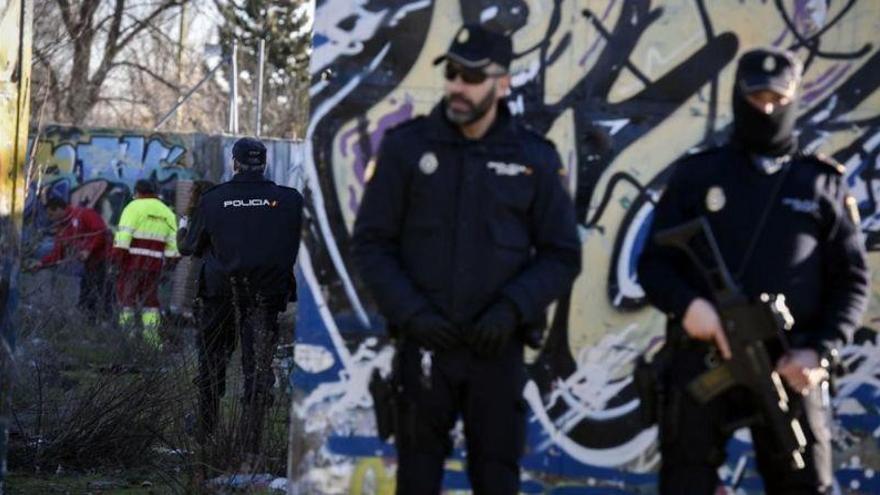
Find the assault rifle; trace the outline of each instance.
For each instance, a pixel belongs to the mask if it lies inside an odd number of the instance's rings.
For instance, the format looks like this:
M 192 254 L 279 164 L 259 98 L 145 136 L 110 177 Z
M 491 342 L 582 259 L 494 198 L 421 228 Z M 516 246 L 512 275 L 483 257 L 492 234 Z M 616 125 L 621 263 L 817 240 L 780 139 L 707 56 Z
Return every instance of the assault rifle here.
M 732 358 L 724 362 L 709 360 L 710 369 L 693 380 L 688 386 L 688 392 L 699 402 L 706 403 L 735 385 L 744 386 L 754 396 L 757 413 L 754 419 L 768 427 L 775 441 L 779 454 L 790 458 L 793 467 L 801 470 L 804 466 L 803 452 L 807 443 L 802 427 L 790 408 L 788 395 L 771 359 L 768 348 L 788 349 L 784 331 L 791 329 L 794 321 L 786 305 L 784 295 L 761 294 L 758 301 L 749 300 L 733 279 L 722 257 L 710 226 L 704 216 L 683 224 L 657 233 L 654 238 L 659 245 L 680 249 L 697 268 L 712 292 L 712 298 L 720 317 L 724 333 L 730 346 Z M 703 261 L 707 255 L 713 266 L 707 266 Z

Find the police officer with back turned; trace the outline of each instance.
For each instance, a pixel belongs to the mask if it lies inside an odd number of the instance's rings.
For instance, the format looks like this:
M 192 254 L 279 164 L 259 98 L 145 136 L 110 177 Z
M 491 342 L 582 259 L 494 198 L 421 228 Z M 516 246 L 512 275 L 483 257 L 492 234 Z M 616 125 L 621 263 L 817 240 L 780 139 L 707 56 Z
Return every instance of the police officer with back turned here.
M 386 132 L 354 226 L 353 258 L 398 344 L 400 394 L 395 437 L 398 451 L 397 494 L 423 495 L 440 494 L 445 457 L 451 452 L 450 431 L 460 414 L 464 422 L 468 458 L 467 471 L 475 494 L 516 494 L 519 487 L 519 461 L 524 449 L 526 407 L 521 395 L 526 378 L 523 357 L 525 331 L 543 318 L 549 303 L 565 294 L 580 269 L 580 249 L 572 202 L 560 178 L 563 169 L 553 144 L 512 117 L 504 101 L 510 86 L 511 39 L 474 24 L 459 29 L 447 53 L 434 62 L 444 63 L 445 97 L 428 116 L 416 118 Z
M 292 272 L 299 246 L 303 203 L 303 197 L 294 189 L 277 185 L 264 177 L 266 165 L 266 148 L 259 140 L 242 137 L 233 146 L 233 179 L 204 192 L 185 240 L 179 247 L 182 254 L 200 256 L 204 261 L 199 284 L 201 311 L 198 335 L 199 367 L 196 383 L 199 391 L 198 439 L 205 442 L 216 426 L 220 397 L 225 393 L 226 369 L 238 339 L 241 343 L 244 389 L 243 406 L 239 436 L 244 455 L 258 454 L 264 415 L 272 400 L 271 390 L 274 380 L 271 364 L 278 341 L 278 312 L 283 311 L 296 289 Z
M 828 494 L 832 483 L 830 415 L 826 397 L 821 393 L 824 376 L 819 360 L 843 336 L 850 335 L 858 326 L 867 302 L 869 279 L 856 204 L 847 189 L 843 167 L 830 159 L 800 152 L 794 131 L 802 69 L 799 61 L 789 52 L 763 48 L 744 54 L 738 63 L 733 92 L 733 136 L 727 145 L 683 158 L 675 167 L 653 217 L 652 235 L 702 216 L 710 224 L 724 261 L 741 290 L 751 299 L 769 293 L 783 295 L 795 323 L 787 334 L 788 348 L 777 349 L 770 361 L 787 388 L 792 413 L 800 421 L 806 441 L 801 469 L 774 449 L 774 442 L 764 423 L 749 422 L 758 466 L 767 494 Z M 662 377 L 667 391 L 662 405 L 660 430 L 662 463 L 659 488 L 662 494 L 712 494 L 719 482 L 717 468 L 724 462 L 726 441 L 741 421 L 754 413 L 751 397 L 736 387 L 703 404 L 686 390 L 689 382 L 712 366 L 714 355 L 730 359 L 730 346 L 704 280 L 682 252 L 659 244 L 656 239 L 647 245 L 639 263 L 639 278 L 651 303 L 668 315 L 667 343 L 673 354 Z

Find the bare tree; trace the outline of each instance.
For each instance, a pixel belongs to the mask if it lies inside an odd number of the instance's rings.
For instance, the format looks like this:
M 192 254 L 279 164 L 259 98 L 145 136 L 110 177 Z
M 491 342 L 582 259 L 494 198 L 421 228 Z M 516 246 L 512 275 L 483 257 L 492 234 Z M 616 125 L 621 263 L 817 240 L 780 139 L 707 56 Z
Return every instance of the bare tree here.
M 149 99 L 139 101 L 126 94 L 108 96 L 106 89 L 108 83 L 133 71 L 176 94 L 179 82 L 143 62 L 143 41 L 160 37 L 179 14 L 179 7 L 191 0 L 44 0 L 38 3 L 35 19 L 34 63 L 34 82 L 36 86 L 49 85 L 50 113 L 54 120 L 80 125 L 88 123 L 89 116 L 99 103 L 121 101 L 133 104 L 142 104 Z M 151 45 L 151 50 L 161 50 L 164 44 L 174 45 L 175 40 L 167 39 Z

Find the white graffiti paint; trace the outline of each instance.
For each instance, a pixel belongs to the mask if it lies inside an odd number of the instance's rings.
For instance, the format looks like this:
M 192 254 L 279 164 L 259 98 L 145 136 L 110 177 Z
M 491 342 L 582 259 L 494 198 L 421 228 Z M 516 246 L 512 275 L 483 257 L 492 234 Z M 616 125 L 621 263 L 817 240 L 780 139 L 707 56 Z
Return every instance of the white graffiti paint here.
M 537 385 L 531 380 L 526 386 L 524 392 L 524 398 L 530 406 L 537 420 L 548 437 L 548 442 L 560 448 L 573 458 L 585 464 L 603 467 L 617 467 L 623 464 L 639 461 L 656 441 L 657 437 L 657 431 L 656 427 L 644 430 L 629 442 L 612 448 L 604 449 L 593 449 L 582 446 L 573 440 L 557 427 L 547 414 L 542 403 Z M 634 467 L 634 471 L 648 470 L 657 461 L 641 461 Z M 544 443 L 543 449 L 539 447 L 538 451 L 546 449 L 548 445 Z
M 294 357 L 294 361 L 296 365 L 308 373 L 315 374 L 325 371 L 331 368 L 335 362 L 332 352 L 325 347 L 321 346 L 306 344 L 299 344 L 295 346 Z
M 880 349 L 875 342 L 868 342 L 858 345 L 847 345 L 842 348 L 841 357 L 843 365 L 851 371 L 844 376 L 838 379 L 838 394 L 834 401 L 837 406 L 841 405 L 854 394 L 859 387 L 867 386 L 873 389 L 876 395 L 880 395 Z
M 312 203 L 320 231 L 332 261 L 342 282 L 346 295 L 364 329 L 369 327 L 369 319 L 362 303 L 355 289 L 341 255 L 327 215 L 323 194 L 314 157 L 312 145 L 315 129 L 327 114 L 331 110 L 360 84 L 367 75 L 374 71 L 387 54 L 390 47 L 390 43 L 380 51 L 363 72 L 351 79 L 338 93 L 321 104 L 318 108 L 313 111 L 311 119 L 306 135 L 304 154 L 306 159 L 304 168 L 306 185 L 310 190 Z M 323 297 L 320 291 L 315 291 L 315 298 Z
M 566 435 L 583 420 L 604 421 L 624 416 L 638 408 L 639 401 L 635 399 L 610 409 L 607 404 L 632 382 L 630 371 L 641 350 L 631 347 L 637 327 L 634 323 L 618 332 L 609 332 L 595 346 L 582 349 L 577 358 L 577 370 L 566 379 L 557 381 L 547 400 L 542 400 L 535 384 L 531 382 L 525 387 L 524 396 L 541 425 L 548 434 L 547 439 L 538 445 L 538 450 L 542 451 L 555 444 L 580 462 L 605 467 L 616 467 L 638 461 L 657 437 L 654 428 L 643 431 L 629 441 L 611 449 L 592 449 L 581 446 Z M 555 407 L 561 401 L 566 405 L 566 412 L 552 421 L 547 412 Z M 655 462 L 650 459 L 643 459 L 641 463 L 647 470 Z
M 317 74 L 329 66 L 340 57 L 359 54 L 364 49 L 364 43 L 372 39 L 386 20 L 390 18 L 389 25 L 394 26 L 411 12 L 430 7 L 431 1 L 423 0 L 403 3 L 392 10 L 391 7 L 374 11 L 365 8 L 367 0 L 328 0 L 317 10 L 314 27 L 316 35 L 325 38 L 324 42 L 316 46 L 312 54 L 310 70 L 311 74 Z M 353 25 L 347 26 L 350 21 Z M 341 26 L 345 23 L 346 27 Z

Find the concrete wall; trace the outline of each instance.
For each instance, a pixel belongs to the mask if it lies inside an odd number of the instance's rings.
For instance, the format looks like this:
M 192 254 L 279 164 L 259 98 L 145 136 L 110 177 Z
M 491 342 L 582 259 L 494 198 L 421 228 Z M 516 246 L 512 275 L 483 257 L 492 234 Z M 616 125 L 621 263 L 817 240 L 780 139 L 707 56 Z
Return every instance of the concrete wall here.
M 347 241 L 364 186 L 364 173 L 386 129 L 430 109 L 439 99 L 442 75 L 430 62 L 444 51 L 462 21 L 491 23 L 513 33 L 515 52 L 512 108 L 555 142 L 569 171 L 569 187 L 576 201 L 583 245 L 584 270 L 570 294 L 555 307 L 547 345 L 541 354 L 529 354 L 533 379 L 524 392 L 531 409 L 524 493 L 653 493 L 657 464 L 656 429 L 641 429 L 635 419 L 638 403 L 630 376 L 635 357 L 661 335 L 663 316 L 647 307 L 633 267 L 668 166 L 693 148 L 722 142 L 730 121 L 731 80 L 737 55 L 755 46 L 772 45 L 794 49 L 807 65 L 801 109 L 801 141 L 807 149 L 827 152 L 846 165 L 849 184 L 858 199 L 872 266 L 880 264 L 876 252 L 880 213 L 877 206 L 880 130 L 880 55 L 876 33 L 880 27 L 880 3 L 870 0 L 712 0 L 371 0 L 318 0 L 312 69 L 312 112 L 304 174 L 312 221 L 302 258 L 295 382 L 306 396 L 297 406 L 307 431 L 323 439 L 324 448 L 310 461 L 309 480 L 337 486 L 328 493 L 393 493 L 393 448 L 377 442 L 366 381 L 374 368 L 388 368 L 391 352 L 380 326 L 368 297 L 360 288 L 346 256 Z M 848 493 L 879 493 L 880 363 L 875 327 L 879 307 L 875 298 L 863 329 L 847 337 L 843 350 L 849 371 L 834 402 L 836 414 L 835 466 L 840 487 Z M 720 471 L 726 483 L 740 459 L 748 464 L 743 491 L 760 493 L 748 434 L 738 433 L 729 446 L 729 461 Z M 452 490 L 467 490 L 460 448 L 447 468 L 446 486 Z

